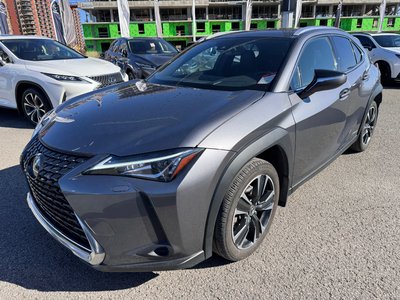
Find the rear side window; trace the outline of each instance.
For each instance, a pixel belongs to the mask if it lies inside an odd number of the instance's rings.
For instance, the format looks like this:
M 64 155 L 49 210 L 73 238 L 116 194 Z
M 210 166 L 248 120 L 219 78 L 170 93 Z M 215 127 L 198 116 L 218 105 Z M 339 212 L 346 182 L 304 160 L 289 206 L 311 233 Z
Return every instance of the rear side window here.
M 298 90 L 305 87 L 310 84 L 314 77 L 315 70 L 337 70 L 336 63 L 334 56 L 332 47 L 330 41 L 326 38 L 318 38 L 309 42 L 304 48 L 300 55 L 291 83 L 291 90 Z
M 332 38 L 335 48 L 336 52 L 336 58 L 338 63 L 338 67 L 339 71 L 344 72 L 346 72 L 358 64 L 357 63 L 356 58 L 354 53 L 353 48 L 350 42 L 347 38 L 336 36 Z
M 352 42 L 351 45 L 352 45 L 357 64 L 361 62 L 362 60 L 362 54 L 363 56 L 362 52 L 358 46 Z
M 112 47 L 112 52 L 117 52 L 121 41 L 120 40 L 116 40 L 115 42 L 110 48 Z

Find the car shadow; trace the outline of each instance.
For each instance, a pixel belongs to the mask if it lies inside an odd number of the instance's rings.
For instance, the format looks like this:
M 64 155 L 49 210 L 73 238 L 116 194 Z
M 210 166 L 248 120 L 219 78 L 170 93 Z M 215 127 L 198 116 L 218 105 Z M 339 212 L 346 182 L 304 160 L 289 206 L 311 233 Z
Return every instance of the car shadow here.
M 154 272 L 141 273 L 103 273 L 95 270 L 81 262 L 71 253 L 65 249 L 51 238 L 44 229 L 40 226 L 31 213 L 25 200 L 28 189 L 20 167 L 17 165 L 0 171 L 0 189 L 1 193 L 0 204 L 0 258 L 0 281 L 12 283 L 27 289 L 42 291 L 110 291 L 137 287 L 159 276 Z
M 400 80 L 393 80 L 393 81 L 386 83 L 382 83 L 384 89 L 400 89 Z
M 0 107 L 0 127 L 16 128 L 27 129 L 33 129 L 34 126 L 27 120 L 16 110 L 5 108 Z

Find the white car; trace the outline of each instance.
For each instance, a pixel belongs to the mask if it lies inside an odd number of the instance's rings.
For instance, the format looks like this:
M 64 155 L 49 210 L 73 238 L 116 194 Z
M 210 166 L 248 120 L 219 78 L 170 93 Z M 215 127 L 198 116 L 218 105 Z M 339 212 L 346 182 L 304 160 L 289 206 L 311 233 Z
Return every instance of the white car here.
M 32 36 L 0 35 L 0 106 L 17 109 L 35 125 L 45 113 L 68 99 L 94 90 L 103 87 L 127 80 L 127 76 L 121 72 L 120 68 L 107 61 L 86 57 L 72 49 L 49 38 Z
M 380 69 L 382 76 L 382 80 L 387 82 L 394 79 L 400 80 L 400 35 L 393 33 L 379 33 L 375 34 L 361 33 L 357 33 L 353 35 L 358 38 L 364 48 L 368 49 L 371 59 L 373 63 L 377 63 Z

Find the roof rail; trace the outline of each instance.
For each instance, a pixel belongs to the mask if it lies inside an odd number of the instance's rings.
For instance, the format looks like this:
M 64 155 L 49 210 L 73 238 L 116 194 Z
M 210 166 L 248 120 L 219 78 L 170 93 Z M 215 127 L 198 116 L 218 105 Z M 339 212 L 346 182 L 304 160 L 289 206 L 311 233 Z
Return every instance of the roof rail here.
M 316 30 L 341 30 L 335 27 L 321 26 L 308 26 L 306 27 L 300 28 L 295 31 L 293 35 L 296 36 L 298 36 L 307 32 L 313 31 Z

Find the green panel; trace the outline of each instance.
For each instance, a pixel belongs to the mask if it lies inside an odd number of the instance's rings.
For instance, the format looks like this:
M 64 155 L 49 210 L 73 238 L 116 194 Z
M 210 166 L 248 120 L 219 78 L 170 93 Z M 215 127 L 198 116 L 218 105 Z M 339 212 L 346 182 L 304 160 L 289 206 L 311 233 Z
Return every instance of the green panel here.
M 317 25 L 317 20 L 315 19 L 300 19 L 300 27 L 314 26 Z
M 388 22 L 389 20 L 394 18 L 387 18 L 387 16 L 384 20 L 382 28 L 383 31 L 396 31 L 400 30 L 400 17 L 396 17 L 394 21 L 393 26 L 389 26 Z
M 340 21 L 340 28 L 346 31 L 356 30 L 357 19 L 353 19 L 347 18 L 346 19 L 342 18 Z
M 118 31 L 118 23 L 113 23 L 109 24 L 109 29 L 110 37 L 115 38 L 119 37 L 121 36 L 119 32 Z

